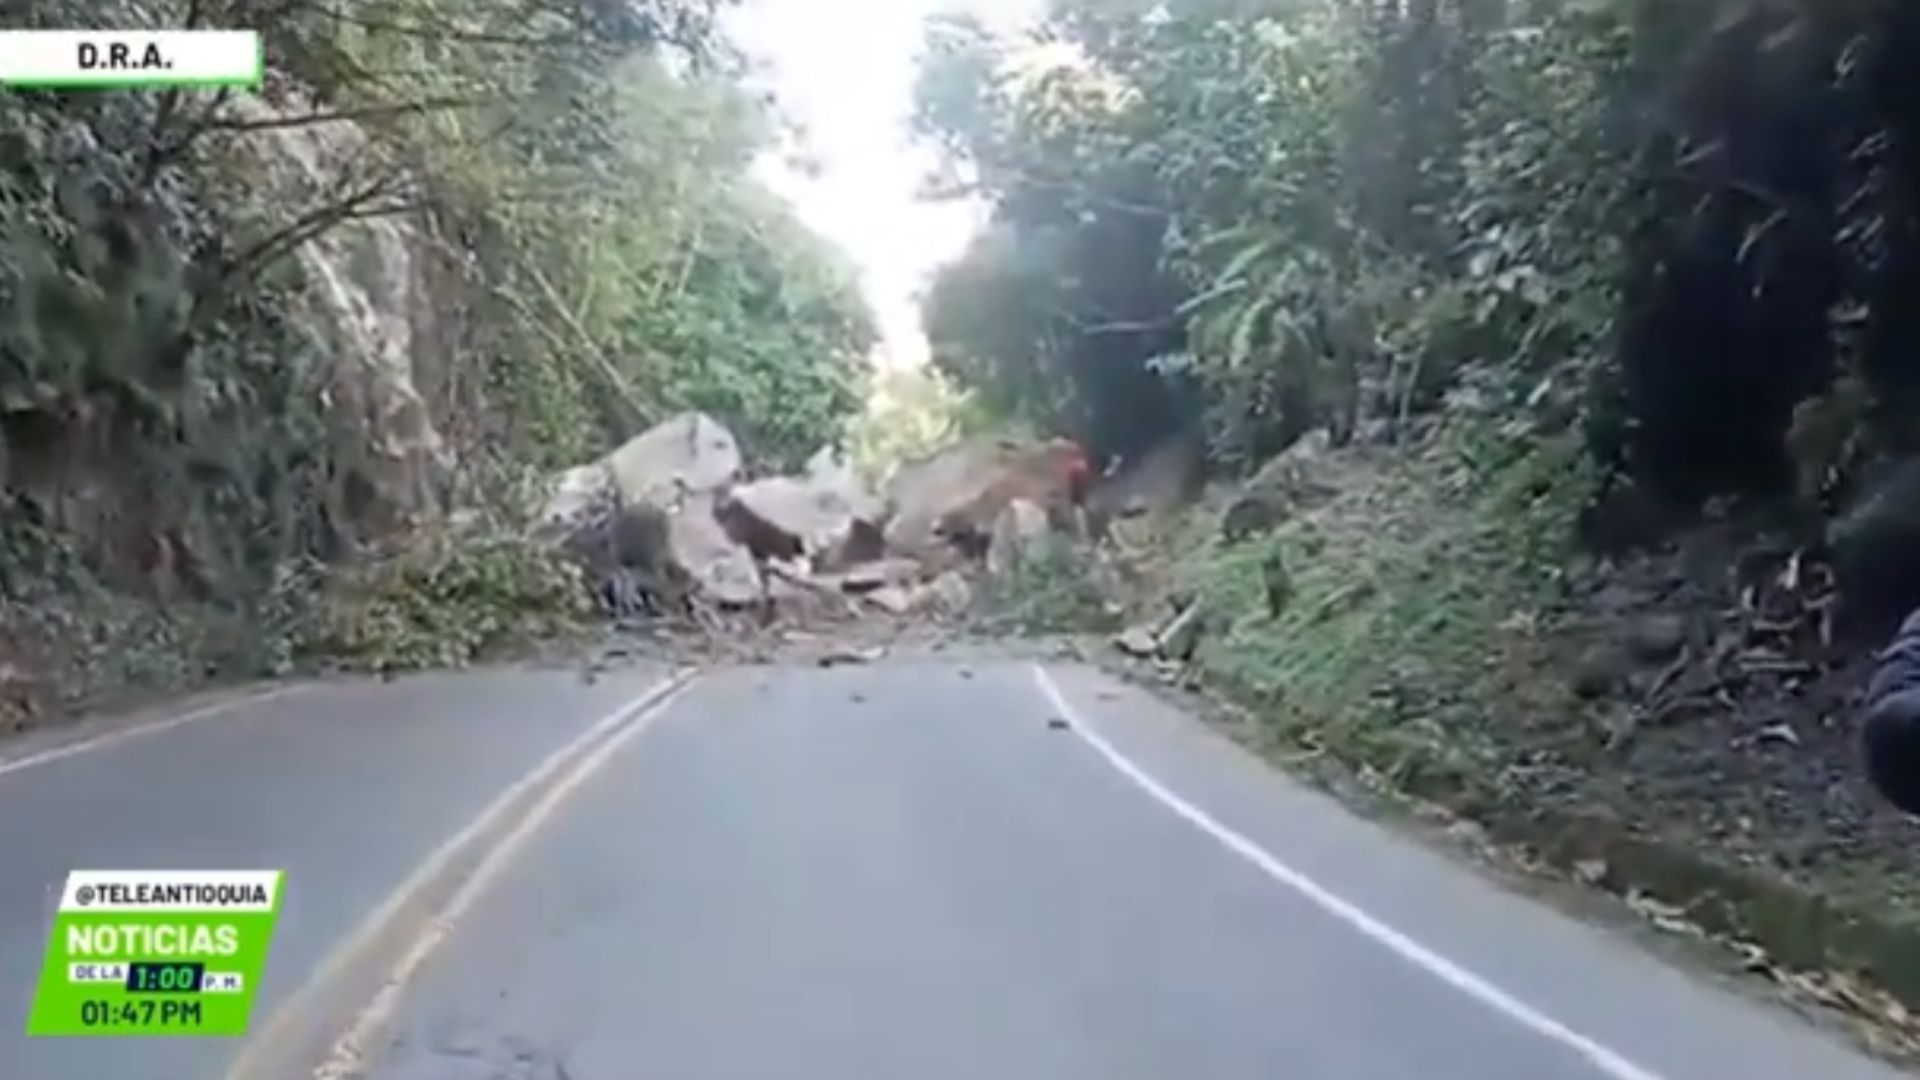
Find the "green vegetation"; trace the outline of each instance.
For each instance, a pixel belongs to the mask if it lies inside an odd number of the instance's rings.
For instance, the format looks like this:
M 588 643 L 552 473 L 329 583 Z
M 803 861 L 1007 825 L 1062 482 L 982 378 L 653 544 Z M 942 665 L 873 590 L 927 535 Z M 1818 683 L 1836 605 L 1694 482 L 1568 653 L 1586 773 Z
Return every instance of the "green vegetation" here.
M 1920 276 L 1920 101 L 1909 60 L 1920 33 L 1912 5 L 1745 0 L 1686 5 L 1614 0 L 1187 0 L 1154 5 L 1055 0 L 1037 32 L 1009 40 L 960 17 L 930 27 L 918 94 L 918 127 L 945 152 L 947 186 L 988 200 L 992 225 L 936 283 L 925 315 L 938 367 L 982 409 L 1008 423 L 1077 434 L 1105 461 L 1132 459 L 1168 438 L 1202 436 L 1216 477 L 1245 475 L 1315 430 L 1337 451 L 1397 462 L 1341 492 L 1340 537 L 1296 520 L 1271 543 L 1226 552 L 1200 587 L 1233 618 L 1213 665 L 1251 693 L 1287 697 L 1277 716 L 1371 732 L 1372 688 L 1407 666 L 1446 682 L 1478 679 L 1491 627 L 1532 614 L 1545 574 L 1584 538 L 1610 557 L 1744 507 L 1748 542 L 1769 527 L 1818 562 L 1837 507 L 1864 506 L 1834 543 L 1840 591 L 1813 667 L 1832 664 L 1834 632 L 1861 648 L 1920 602 L 1914 530 L 1892 507 L 1909 499 L 1863 500 L 1876 474 L 1920 448 L 1909 400 L 1920 381 L 1920 327 L 1907 300 Z M 1473 753 L 1481 701 L 1415 716 L 1437 743 Z M 1272 618 L 1258 574 L 1276 554 L 1297 579 L 1293 607 Z M 1490 470 L 1487 446 L 1521 464 Z
M 926 317 L 940 367 L 1002 416 L 1081 433 L 1101 454 L 1132 453 L 1170 432 L 1200 425 L 1221 461 L 1257 464 L 1305 431 L 1326 427 L 1337 441 L 1439 409 L 1448 392 L 1467 388 L 1480 407 L 1554 431 L 1580 430 L 1598 461 L 1687 506 L 1715 493 L 1780 494 L 1792 485 L 1784 439 L 1795 408 L 1844 373 L 1863 377 L 1875 396 L 1866 441 L 1879 453 L 1913 446 L 1905 389 L 1920 379 L 1908 306 L 1916 258 L 1912 199 L 1916 115 L 1905 57 L 1920 34 L 1909 8 L 1888 2 L 1647 4 L 1638 0 L 1185 0 L 1157 5 L 1058 0 L 1032 38 L 1002 40 L 963 18 L 931 28 L 919 95 L 919 127 L 947 153 L 949 188 L 990 199 L 994 224 L 935 287 Z
M 279 616 L 270 627 L 279 664 L 288 668 L 302 664 L 335 665 L 378 672 L 459 667 L 519 648 L 560 640 L 582 629 L 590 612 L 578 568 L 552 551 L 514 539 L 484 538 L 477 541 L 439 537 L 392 557 L 331 574 L 313 565 L 288 570 L 271 595 L 269 609 Z
M 1001 573 L 990 576 L 981 586 L 979 628 L 990 632 L 1028 636 L 1110 631 L 1117 628 L 1117 619 L 1109 607 L 1109 599 L 1098 585 L 1088 553 L 1058 537 L 1048 537 L 1018 558 Z
M 1568 439 L 1538 444 L 1477 424 L 1462 424 L 1413 455 L 1329 461 L 1321 478 L 1340 490 L 1327 505 L 1297 516 L 1270 534 L 1231 544 L 1195 537 L 1192 548 L 1208 552 L 1182 568 L 1181 590 L 1198 596 L 1213 626 L 1196 659 L 1202 671 L 1248 704 L 1261 705 L 1267 736 L 1286 746 L 1331 750 L 1401 781 L 1420 771 L 1496 777 L 1531 749 L 1528 739 L 1576 712 L 1564 679 L 1540 644 L 1579 510 L 1591 495 L 1591 478 Z M 1274 612 L 1265 579 L 1277 559 L 1289 582 L 1282 608 Z
M 1440 392 L 1466 381 L 1511 400 L 1572 394 L 1599 357 L 1615 316 L 1627 148 L 1605 134 L 1601 118 L 1626 60 L 1624 14 L 1596 5 L 1514 4 L 1504 24 L 1482 5 L 1221 4 L 1193 0 L 1150 17 L 1117 5 L 1057 3 L 1041 50 L 994 39 L 961 20 L 936 27 L 921 87 L 921 126 L 950 150 L 956 171 L 996 202 L 996 225 L 942 278 L 927 315 L 940 365 L 1004 411 L 1080 430 L 1102 451 L 1126 453 L 1182 427 L 1203 422 L 1218 457 L 1255 463 L 1317 426 L 1346 438 L 1364 416 L 1394 419 L 1433 407 Z
M 14 12 L 16 26 L 259 26 L 267 33 L 268 83 L 262 95 L 206 90 L 0 94 L 0 649 L 29 653 L 64 697 L 268 671 L 330 649 L 376 668 L 471 658 L 514 624 L 572 613 L 542 560 L 512 552 L 511 525 L 534 475 L 587 460 L 674 411 L 698 407 L 724 415 L 758 461 L 797 461 L 837 435 L 862 398 L 862 360 L 875 334 L 848 267 L 748 173 L 778 132 L 717 31 L 715 0 L 641 0 L 637 3 L 191 0 L 109 4 L 38 0 Z M 498 524 L 471 552 L 397 555 L 455 509 Z M 287 587 L 317 567 L 351 567 L 332 589 Z M 258 628 L 311 619 L 276 636 Z
M 1657 893 L 1719 931 L 1752 935 L 1793 965 L 1846 964 L 1919 1001 L 1910 931 L 1864 946 L 1858 928 L 1911 921 L 1910 823 L 1888 812 L 1861 778 L 1853 706 L 1883 633 L 1920 603 L 1920 531 L 1910 515 L 1920 382 L 1920 69 L 1920 6 L 1888 0 L 1170 0 L 1052 0 L 1037 31 L 1009 38 L 957 17 L 929 29 L 916 109 L 919 130 L 945 153 L 944 187 L 988 202 L 991 225 L 933 288 L 925 317 L 938 369 L 998 422 L 1080 437 L 1106 466 L 1183 437 L 1205 442 L 1215 490 L 1257 485 L 1308 432 L 1326 435 L 1307 509 L 1253 506 L 1244 531 L 1210 505 L 1135 570 L 1172 600 L 1198 596 L 1206 626 L 1193 669 L 1252 708 L 1261 737 L 1295 757 L 1319 754 L 1503 827 L 1499 833 L 1616 888 Z M 1150 571 L 1178 561 L 1172 584 Z

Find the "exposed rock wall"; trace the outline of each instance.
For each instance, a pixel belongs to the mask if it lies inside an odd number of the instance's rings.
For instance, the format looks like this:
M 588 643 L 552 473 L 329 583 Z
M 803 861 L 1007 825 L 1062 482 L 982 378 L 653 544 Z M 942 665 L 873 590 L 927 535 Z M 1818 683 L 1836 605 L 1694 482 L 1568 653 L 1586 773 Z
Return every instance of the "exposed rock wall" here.
M 435 310 L 457 298 L 446 295 L 448 275 L 432 273 L 438 255 L 429 249 L 423 225 L 416 217 L 398 214 L 347 219 L 299 246 L 292 254 L 306 285 L 306 321 L 331 355 L 320 401 L 331 427 L 335 466 L 335 515 L 373 538 L 404 530 L 438 513 L 452 458 L 422 387 L 422 374 L 442 367 L 427 344 L 445 345 L 444 328 Z M 260 130 L 232 141 L 229 152 L 239 166 L 291 215 L 306 207 L 323 207 L 367 182 L 368 162 L 377 154 L 364 131 L 348 121 L 334 121 Z M 232 106 L 238 119 L 259 121 L 296 116 L 310 108 L 296 99 L 272 107 L 259 99 L 240 99 Z

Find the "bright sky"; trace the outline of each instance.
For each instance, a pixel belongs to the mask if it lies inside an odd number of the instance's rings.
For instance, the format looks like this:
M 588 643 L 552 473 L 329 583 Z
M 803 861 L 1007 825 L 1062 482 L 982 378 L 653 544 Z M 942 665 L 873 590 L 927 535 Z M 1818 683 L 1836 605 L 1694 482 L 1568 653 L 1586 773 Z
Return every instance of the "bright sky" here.
M 807 153 L 821 166 L 816 177 L 804 177 L 774 161 L 764 162 L 763 177 L 794 201 L 805 221 L 845 249 L 859 265 L 884 335 L 881 363 L 906 366 L 923 362 L 926 350 L 916 299 L 936 267 L 958 256 L 980 221 L 977 206 L 921 201 L 915 195 L 933 165 L 930 152 L 913 144 L 908 126 L 923 25 L 929 15 L 958 8 L 975 12 L 991 24 L 1012 28 L 1038 15 L 1045 0 L 748 0 L 731 21 L 737 41 L 767 66 L 767 81 L 785 113 L 804 127 Z

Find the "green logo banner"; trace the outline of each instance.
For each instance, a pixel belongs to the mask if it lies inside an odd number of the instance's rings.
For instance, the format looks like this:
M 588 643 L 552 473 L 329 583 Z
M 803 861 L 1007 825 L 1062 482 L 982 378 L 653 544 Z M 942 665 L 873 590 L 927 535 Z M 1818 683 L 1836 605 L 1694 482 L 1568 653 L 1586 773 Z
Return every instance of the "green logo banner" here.
M 68 876 L 53 924 L 27 1027 L 29 1036 L 239 1036 L 245 1033 L 279 907 L 283 871 L 75 871 Z

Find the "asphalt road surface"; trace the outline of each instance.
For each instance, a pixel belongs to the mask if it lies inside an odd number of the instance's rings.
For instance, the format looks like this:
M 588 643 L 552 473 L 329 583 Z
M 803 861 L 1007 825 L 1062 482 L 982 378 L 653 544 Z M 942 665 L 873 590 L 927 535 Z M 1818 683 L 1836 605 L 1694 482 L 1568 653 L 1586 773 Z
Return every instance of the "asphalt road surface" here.
M 1293 784 L 1149 697 L 1076 667 L 895 661 L 851 668 L 765 667 L 687 675 L 640 667 L 587 686 L 575 673 L 505 671 L 374 684 L 323 684 L 0 747 L 0 992 L 14 1019 L 0 1026 L 0 1076 L 10 1080 L 891 1080 L 1887 1080 L 1898 1075 L 1795 1016 L 1651 956 L 1631 939 L 1541 906 Z M 29 1040 L 21 1034 L 57 887 L 70 868 L 286 869 L 286 893 L 250 1040 Z

